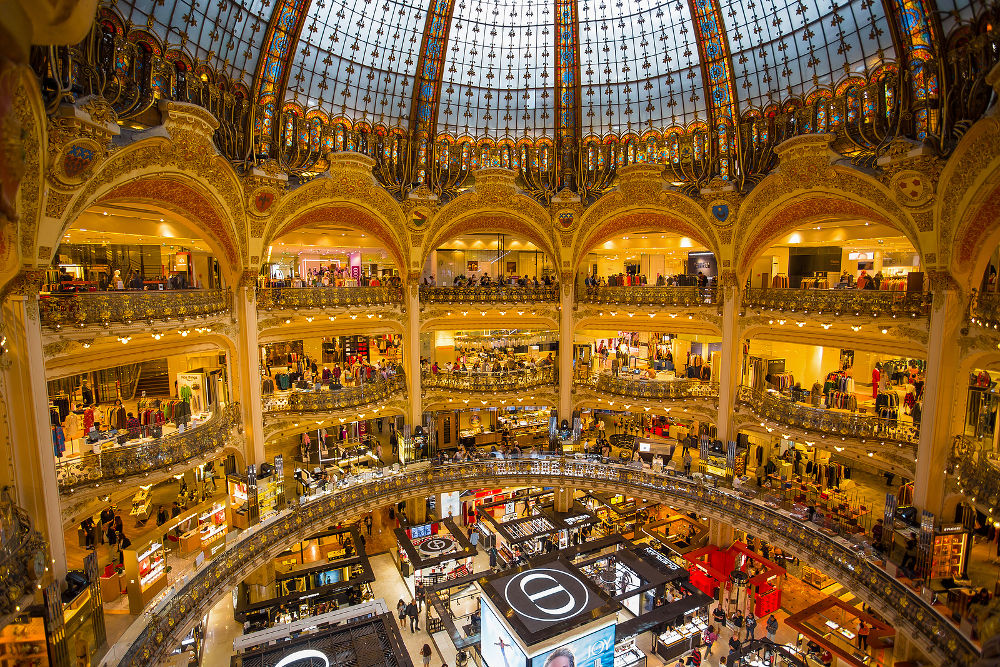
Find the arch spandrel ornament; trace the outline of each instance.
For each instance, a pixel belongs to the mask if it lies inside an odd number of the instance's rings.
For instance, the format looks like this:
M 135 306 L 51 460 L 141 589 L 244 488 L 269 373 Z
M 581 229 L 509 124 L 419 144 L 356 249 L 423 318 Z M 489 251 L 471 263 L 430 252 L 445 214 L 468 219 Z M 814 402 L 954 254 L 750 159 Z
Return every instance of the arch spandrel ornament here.
M 780 158 L 778 169 L 752 190 L 742 204 L 736 224 L 734 255 L 737 259 L 736 271 L 739 278 L 744 278 L 758 255 L 783 235 L 817 218 L 861 219 L 880 223 L 895 229 L 905 236 L 921 255 L 928 250 L 924 248 L 917 227 L 908 211 L 898 204 L 887 187 L 874 178 L 859 171 L 836 163 L 841 157 L 829 148 L 833 135 L 806 135 L 787 140 L 774 149 Z
M 287 193 L 271 206 L 269 219 L 258 228 L 263 248 L 284 233 L 307 225 L 340 221 L 346 226 L 363 230 L 377 238 L 385 245 L 399 268 L 401 275 L 405 276 L 410 245 L 406 228 L 406 212 L 390 194 L 375 181 L 371 171 L 374 161 L 359 153 L 342 152 L 328 154 L 330 165 L 328 172 Z
M 508 169 L 496 168 L 487 168 L 474 171 L 475 185 L 471 190 L 460 195 L 440 209 L 428 226 L 417 271 L 423 265 L 430 253 L 441 244 L 460 234 L 476 231 L 498 231 L 526 238 L 547 254 L 558 267 L 562 265 L 551 216 L 538 202 L 523 193 L 516 185 L 516 173 Z

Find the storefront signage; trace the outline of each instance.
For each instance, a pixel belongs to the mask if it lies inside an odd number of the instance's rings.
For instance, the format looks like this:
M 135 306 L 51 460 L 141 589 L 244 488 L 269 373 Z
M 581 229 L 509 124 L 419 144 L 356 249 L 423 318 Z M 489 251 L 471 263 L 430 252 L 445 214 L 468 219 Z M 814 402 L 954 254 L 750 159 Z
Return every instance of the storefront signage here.
M 942 524 L 939 529 L 940 534 L 962 533 L 965 529 L 964 525 L 959 523 L 952 524 Z
M 417 545 L 417 549 L 423 557 L 428 558 L 455 551 L 457 543 L 454 539 L 446 536 L 435 536 Z
M 590 600 L 587 586 L 577 577 L 566 571 L 547 568 L 525 570 L 510 578 L 505 585 L 503 593 L 505 601 L 515 613 L 522 617 L 545 623 L 553 623 L 570 619 L 586 609 Z
M 615 625 L 610 625 L 588 635 L 571 641 L 553 650 L 531 657 L 531 667 L 614 667 Z
M 641 553 L 664 565 L 672 570 L 677 570 L 681 569 L 679 565 L 672 560 L 666 555 L 650 547 L 645 547 Z

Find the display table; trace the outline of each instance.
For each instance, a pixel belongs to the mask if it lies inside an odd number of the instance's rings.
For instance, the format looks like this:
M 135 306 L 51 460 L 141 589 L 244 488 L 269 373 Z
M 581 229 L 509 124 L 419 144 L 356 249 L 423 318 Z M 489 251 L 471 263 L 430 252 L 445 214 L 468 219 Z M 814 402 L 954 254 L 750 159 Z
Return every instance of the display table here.
M 195 528 L 186 532 L 179 537 L 179 546 L 181 554 L 184 555 L 192 553 L 201 549 L 201 537 L 199 529 Z
M 653 637 L 653 653 L 668 662 L 682 657 L 702 645 L 702 636 L 708 625 L 707 620 L 699 617 L 694 617 L 688 623 L 675 627 Z
M 100 576 L 100 588 L 102 601 L 106 604 L 117 600 L 121 594 L 121 575 L 116 572 L 109 577 Z

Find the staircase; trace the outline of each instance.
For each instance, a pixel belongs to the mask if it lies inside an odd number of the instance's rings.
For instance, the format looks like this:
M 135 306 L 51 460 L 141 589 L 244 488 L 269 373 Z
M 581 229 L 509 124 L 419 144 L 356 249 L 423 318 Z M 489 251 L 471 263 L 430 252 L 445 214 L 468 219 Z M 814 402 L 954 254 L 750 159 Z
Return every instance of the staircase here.
M 169 376 L 166 358 L 160 358 L 142 362 L 140 366 L 138 380 L 135 386 L 135 397 L 141 397 L 144 390 L 148 397 L 165 397 L 173 395 L 173 384 Z

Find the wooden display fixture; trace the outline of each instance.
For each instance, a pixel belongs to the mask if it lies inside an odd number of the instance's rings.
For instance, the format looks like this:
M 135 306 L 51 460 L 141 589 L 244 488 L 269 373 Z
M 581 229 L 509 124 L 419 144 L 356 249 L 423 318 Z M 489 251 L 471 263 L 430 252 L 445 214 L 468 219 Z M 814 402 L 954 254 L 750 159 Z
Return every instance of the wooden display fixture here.
M 167 582 L 165 558 L 165 551 L 161 543 L 153 542 L 142 547 L 142 551 L 134 549 L 123 549 L 126 583 L 126 588 L 128 595 L 130 613 L 134 615 L 140 614 L 150 600 L 165 587 Z
M 931 559 L 929 579 L 949 578 L 961 578 L 965 569 L 968 540 L 968 533 L 963 531 L 943 534 L 935 534 L 931 552 Z
M 18 667 L 23 666 L 40 667 L 49 665 L 47 650 L 47 641 L 43 618 L 29 618 L 26 623 L 11 623 L 0 630 L 0 667 Z

